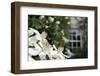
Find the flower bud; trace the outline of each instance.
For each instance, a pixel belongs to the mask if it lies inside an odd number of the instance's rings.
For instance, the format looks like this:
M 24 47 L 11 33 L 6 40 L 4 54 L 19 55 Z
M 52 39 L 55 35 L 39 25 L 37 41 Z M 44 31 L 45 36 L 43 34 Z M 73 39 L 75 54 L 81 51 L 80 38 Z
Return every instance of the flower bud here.
M 41 19 L 42 19 L 46 16 L 43 15 L 38 18 Z
M 60 21 L 56 21 L 56 24 L 60 24 Z
M 54 22 L 54 18 L 52 17 L 50 17 L 48 18 L 50 22 Z
M 46 26 L 45 24 L 45 28 L 48 28 L 47 24 Z

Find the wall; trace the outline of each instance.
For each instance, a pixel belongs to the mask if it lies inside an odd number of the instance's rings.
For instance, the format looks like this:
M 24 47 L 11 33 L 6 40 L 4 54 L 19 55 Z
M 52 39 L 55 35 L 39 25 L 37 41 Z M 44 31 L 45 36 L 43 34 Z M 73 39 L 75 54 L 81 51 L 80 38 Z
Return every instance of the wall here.
M 0 0 L 0 76 L 18 76 L 11 73 L 10 72 L 10 64 L 11 56 L 10 58 L 11 52 L 11 42 L 10 37 L 11 39 L 10 35 L 11 37 L 11 17 L 10 13 L 11 13 L 10 7 L 11 9 L 10 4 L 12 2 L 16 0 L 13 0 Z M 20 76 L 56 76 L 54 75 L 61 76 L 86 76 L 84 75 L 89 76 L 99 76 L 100 68 L 97 69 L 99 70 L 86 70 L 76 71 L 60 72 L 44 73 L 33 74 L 29 74 L 17 75 Z M 64 4 L 68 4 L 81 5 L 94 6 L 98 6 L 99 8 L 98 7 L 99 11 L 99 15 L 97 16 L 100 16 L 100 5 L 99 7 L 100 1 L 98 0 L 17 0 L 18 1 L 23 1 L 36 2 L 51 3 Z M 100 46 L 99 41 L 100 43 L 100 35 L 98 35 L 98 47 Z M 100 26 L 98 26 L 98 33 L 100 33 Z M 99 68 L 100 66 L 100 59 L 99 61 Z M 99 58 L 100 56 L 100 51 L 99 52 Z M 97 23 L 100 24 L 100 22 Z M 100 21 L 100 18 L 98 18 L 99 19 Z M 97 49 L 100 50 L 99 48 Z

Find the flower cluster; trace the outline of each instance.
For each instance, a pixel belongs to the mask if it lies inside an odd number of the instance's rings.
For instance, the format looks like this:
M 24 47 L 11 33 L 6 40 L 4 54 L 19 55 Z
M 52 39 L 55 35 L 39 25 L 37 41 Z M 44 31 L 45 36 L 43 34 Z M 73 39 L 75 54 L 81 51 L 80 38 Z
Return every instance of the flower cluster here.
M 28 31 L 29 35 L 28 34 L 29 38 L 28 37 L 29 41 L 29 52 L 30 60 L 45 60 L 60 59 L 65 59 L 71 57 L 71 55 L 67 55 L 69 56 L 63 54 L 64 49 L 68 47 L 64 46 L 69 42 L 69 38 L 68 40 L 69 35 L 68 32 L 69 34 L 70 24 L 70 19 L 69 17 L 61 16 L 46 16 L 42 15 L 42 16 L 37 15 L 33 16 L 34 15 L 29 15 L 28 20 L 29 20 L 28 27 L 29 27 Z

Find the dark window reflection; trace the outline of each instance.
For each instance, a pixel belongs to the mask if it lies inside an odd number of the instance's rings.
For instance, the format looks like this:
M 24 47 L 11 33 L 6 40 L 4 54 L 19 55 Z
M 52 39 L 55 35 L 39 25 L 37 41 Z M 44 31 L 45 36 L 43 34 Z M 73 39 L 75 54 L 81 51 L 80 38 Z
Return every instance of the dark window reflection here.
M 80 40 L 80 36 L 77 36 L 77 40 Z
M 73 40 L 76 40 L 76 38 L 77 37 L 73 36 Z
M 73 47 L 76 47 L 76 42 L 73 42 Z
M 77 42 L 77 46 L 80 47 L 80 42 Z

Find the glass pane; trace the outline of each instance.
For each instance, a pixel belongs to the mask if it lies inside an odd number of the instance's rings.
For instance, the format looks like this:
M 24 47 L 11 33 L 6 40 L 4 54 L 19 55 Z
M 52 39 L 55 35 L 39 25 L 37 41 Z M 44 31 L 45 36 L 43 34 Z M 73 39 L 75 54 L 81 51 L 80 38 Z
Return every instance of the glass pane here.
M 76 47 L 76 42 L 73 42 L 73 47 Z
M 80 42 L 77 42 L 77 46 L 80 47 Z
M 76 38 L 77 37 L 73 36 L 73 40 L 76 40 Z
M 71 33 L 74 35 L 77 33 L 75 32 Z
M 80 40 L 80 36 L 77 36 L 77 40 Z

